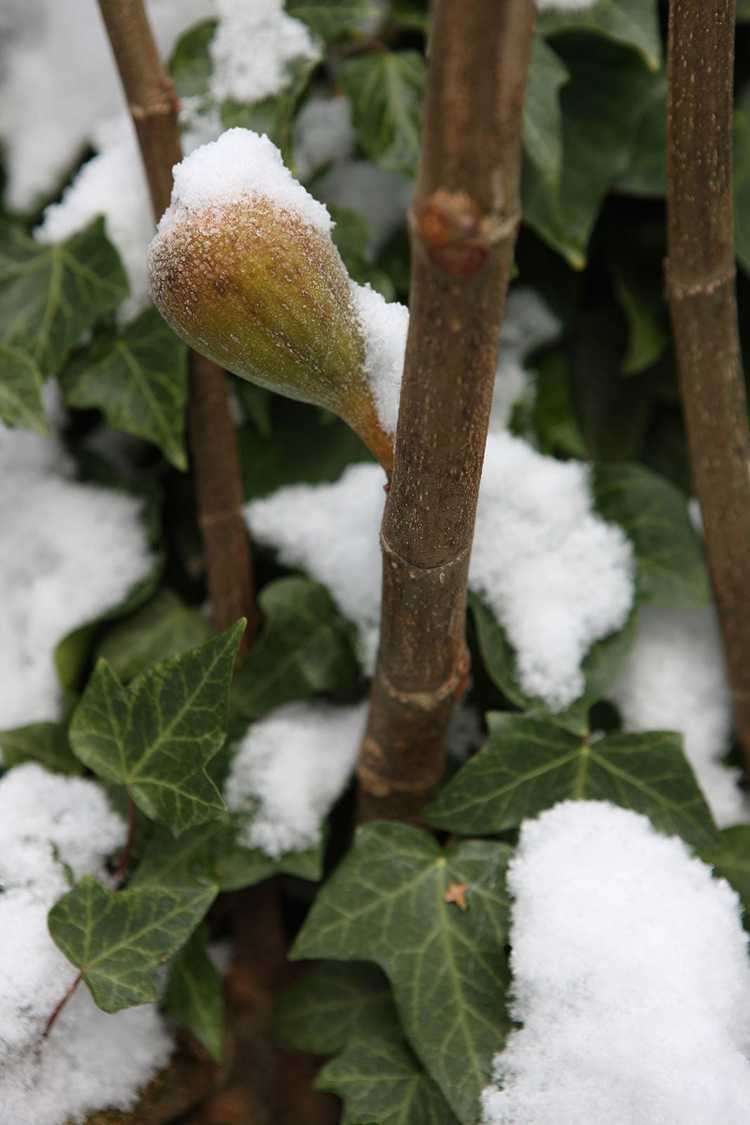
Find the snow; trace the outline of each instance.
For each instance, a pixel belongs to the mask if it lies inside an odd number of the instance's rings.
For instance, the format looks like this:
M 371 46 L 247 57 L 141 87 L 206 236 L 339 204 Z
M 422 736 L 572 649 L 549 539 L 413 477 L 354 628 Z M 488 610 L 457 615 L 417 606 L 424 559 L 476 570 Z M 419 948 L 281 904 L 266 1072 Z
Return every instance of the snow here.
M 484 1125 L 579 1125 L 598 1122 L 619 1125 L 745 1125 L 750 1097 L 750 968 L 738 897 L 725 881 L 712 879 L 710 868 L 693 857 L 682 840 L 657 834 L 645 817 L 602 802 L 564 802 L 522 825 L 519 846 L 509 868 L 508 883 L 512 897 L 512 1018 L 522 1024 L 495 1058 L 494 1084 L 483 1093 Z
M 4 32 L 0 66 L 0 135 L 4 143 L 8 171 L 7 202 L 12 209 L 28 210 L 54 187 L 94 137 L 98 125 L 123 109 L 123 96 L 102 22 L 92 0 L 28 0 L 7 7 L 4 0 Z M 168 55 L 178 35 L 196 21 L 214 14 L 213 0 L 149 0 L 148 9 L 162 55 Z
M 490 431 L 497 432 L 505 430 L 510 423 L 515 406 L 520 402 L 533 400 L 534 392 L 533 376 L 526 370 L 524 363 L 529 353 L 554 339 L 559 333 L 559 323 L 538 295 L 532 290 L 522 287 L 516 287 L 508 293 L 501 337 L 500 349 L 489 424 Z
M 366 704 L 344 707 L 317 702 L 284 705 L 252 725 L 237 749 L 225 787 L 225 799 L 231 811 L 250 814 L 239 840 L 246 846 L 258 848 L 275 858 L 287 852 L 306 849 L 319 843 L 323 819 L 346 787 L 354 769 L 365 725 Z
M 516 652 L 521 687 L 529 694 L 542 698 L 551 708 L 560 709 L 572 703 L 584 689 L 581 661 L 591 645 L 625 623 L 633 601 L 632 548 L 621 530 L 593 514 L 587 466 L 576 462 L 562 462 L 540 454 L 520 439 L 502 432 L 488 435 L 470 572 L 470 588 L 482 595 L 503 625 Z M 367 673 L 373 670 L 377 646 L 382 571 L 378 535 L 384 501 L 382 470 L 364 463 L 348 467 L 338 482 L 332 485 L 292 486 L 246 506 L 247 522 L 255 539 L 276 549 L 284 566 L 302 569 L 327 586 L 343 614 L 357 624 L 360 655 Z
M 40 242 L 59 243 L 82 228 L 100 214 L 105 215 L 106 233 L 119 253 L 126 271 L 130 288 L 130 296 L 121 307 L 119 315 L 125 323 L 139 314 L 149 303 L 147 251 L 155 230 L 150 199 L 134 129 L 129 118 L 122 114 L 96 127 L 92 139 L 98 153 L 84 164 L 60 201 L 45 210 L 42 224 L 33 232 Z
M 326 97 L 314 94 L 303 106 L 296 118 L 293 130 L 293 164 L 297 178 L 303 182 L 327 165 L 347 158 L 353 150 L 355 143 L 355 133 L 352 125 L 351 106 L 348 98 L 341 96 Z
M 0 427 L 0 525 L 4 531 L 0 539 L 0 729 L 8 729 L 38 721 L 59 719 L 62 708 L 62 694 L 54 664 L 54 648 L 69 632 L 91 621 L 123 600 L 133 585 L 146 576 L 154 565 L 141 516 L 142 501 L 127 494 L 68 480 L 69 464 L 57 441 Z
M 739 772 L 723 764 L 721 759 L 730 749 L 732 722 L 730 699 L 719 629 L 714 608 L 672 609 L 645 606 L 639 612 L 634 644 L 609 695 L 620 711 L 624 728 L 629 731 L 672 730 L 682 734 L 684 749 L 718 824 L 723 827 L 750 819 L 748 801 L 738 786 Z
M 218 0 L 219 26 L 209 48 L 213 66 L 211 92 L 216 101 L 231 100 L 238 102 L 253 103 L 278 93 L 287 85 L 290 65 L 297 59 L 318 62 L 320 52 L 305 24 L 285 14 L 282 0 Z
M 62 1125 L 82 1120 L 92 1111 L 106 1107 L 131 1109 L 139 1091 L 168 1061 L 173 1047 L 155 1005 L 143 1006 L 109 1016 L 95 1007 L 84 985 L 78 988 L 44 1044 L 40 1038 L 51 1012 L 75 978 L 77 972 L 52 942 L 47 927 L 47 911 L 68 888 L 65 864 L 77 879 L 87 873 L 106 881 L 105 858 L 123 846 L 125 823 L 110 807 L 103 790 L 93 781 L 56 775 L 33 763 L 14 768 L 0 779 L 0 1053 L 0 1100 L 6 1125 Z
M 314 199 L 294 178 L 284 164 L 279 150 L 267 137 L 246 129 L 234 128 L 226 131 L 215 141 L 197 148 L 174 168 L 174 181 L 171 204 L 160 221 L 156 239 L 196 212 L 213 210 L 246 199 L 266 197 L 279 208 L 296 214 L 304 221 L 327 235 L 331 229 L 331 219 L 325 206 Z
M 593 7 L 596 0 L 536 0 L 537 7 L 540 11 L 549 10 L 560 12 L 574 12 Z
M 373 396 L 381 425 L 388 434 L 395 435 L 410 311 L 398 302 L 389 302 L 369 285 L 361 285 L 351 282 L 351 292 L 355 310 L 365 343 L 365 371 Z

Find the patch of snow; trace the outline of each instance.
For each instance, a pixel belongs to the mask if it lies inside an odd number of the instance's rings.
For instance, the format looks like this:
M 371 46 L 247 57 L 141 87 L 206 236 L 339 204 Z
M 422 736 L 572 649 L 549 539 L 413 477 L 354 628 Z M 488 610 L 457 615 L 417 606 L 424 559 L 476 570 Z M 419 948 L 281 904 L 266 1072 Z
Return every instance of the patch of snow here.
M 123 493 L 66 479 L 69 464 L 56 441 L 0 427 L 0 525 L 3 529 L 0 544 L 0 729 L 7 729 L 33 722 L 60 718 L 62 695 L 53 660 L 54 648 L 67 633 L 91 621 L 124 599 L 131 588 L 149 572 L 154 563 L 141 517 L 142 501 Z
M 526 370 L 524 363 L 527 355 L 538 347 L 553 340 L 559 334 L 560 324 L 536 292 L 523 287 L 514 287 L 508 294 L 503 322 L 498 363 L 492 402 L 489 426 L 490 431 L 498 432 L 507 429 L 516 405 L 524 400 L 532 402 L 534 394 L 534 383 L 532 374 Z
M 157 238 L 195 212 L 210 210 L 245 199 L 264 196 L 281 209 L 291 211 L 322 232 L 330 233 L 332 223 L 326 207 L 314 199 L 294 178 L 284 164 L 279 150 L 268 137 L 246 129 L 234 128 L 226 131 L 215 141 L 197 148 L 174 168 L 174 183 L 170 206 L 160 220 Z
M 13 209 L 28 210 L 45 194 L 50 192 L 95 135 L 97 126 L 123 109 L 123 95 L 101 18 L 90 0 L 26 0 L 7 9 L 4 1 L 5 33 L 0 64 L 0 136 L 4 143 L 8 170 L 7 203 Z M 212 0 L 150 0 L 147 6 L 162 57 L 167 57 L 178 35 L 196 21 L 213 15 L 215 7 Z
M 494 1082 L 483 1095 L 484 1125 L 707 1125 L 746 1125 L 750 1099 L 750 964 L 738 897 L 725 881 L 712 878 L 710 867 L 695 859 L 680 839 L 658 835 L 645 817 L 603 802 L 564 802 L 522 825 L 519 846 L 507 876 L 513 900 L 511 938 L 512 996 L 511 1017 L 524 1025 L 510 1035 L 504 1050 L 495 1057 Z
M 120 308 L 120 318 L 126 322 L 139 314 L 149 303 L 147 251 L 155 230 L 149 194 L 134 130 L 129 118 L 123 115 L 100 125 L 94 130 L 93 141 L 98 151 L 94 157 L 84 164 L 60 201 L 45 209 L 42 223 L 34 232 L 36 238 L 43 243 L 60 243 L 100 215 L 105 216 L 107 234 L 119 253 L 126 271 L 130 288 L 130 295 Z
M 388 434 L 395 435 L 409 320 L 409 309 L 397 302 L 387 302 L 383 296 L 369 285 L 361 285 L 351 281 L 350 288 L 356 313 L 365 341 L 365 371 L 373 396 L 381 425 Z
M 375 255 L 400 226 L 404 225 L 413 189 L 413 182 L 397 173 L 384 170 L 365 160 L 344 160 L 334 164 L 315 184 L 316 196 L 326 203 L 358 212 L 367 219 L 370 236 L 369 251 Z
M 366 718 L 366 704 L 348 707 L 316 702 L 294 703 L 281 707 L 251 726 L 236 751 L 225 787 L 225 799 L 231 811 L 251 814 L 240 840 L 245 846 L 258 848 L 274 858 L 288 852 L 309 848 L 319 841 L 323 819 L 349 782 L 355 767 Z
M 216 101 L 230 100 L 251 104 L 278 93 L 287 85 L 290 65 L 297 59 L 318 62 L 320 51 L 306 25 L 285 13 L 283 0 L 218 0 L 219 25 L 209 48 L 213 64 L 210 88 Z
M 624 728 L 629 731 L 672 730 L 682 734 L 684 749 L 717 822 L 721 827 L 750 820 L 750 804 L 738 786 L 739 771 L 724 765 L 721 760 L 730 750 L 732 719 L 728 683 L 717 619 L 713 608 L 674 609 L 645 606 L 639 612 L 634 642 L 623 667 L 609 694 L 621 713 Z
M 622 531 L 593 514 L 587 467 L 577 462 L 562 462 L 540 454 L 519 438 L 502 433 L 488 435 L 470 572 L 470 587 L 483 596 L 503 625 L 516 651 L 521 684 L 527 693 L 543 698 L 550 707 L 560 709 L 577 699 L 584 687 L 581 663 L 591 644 L 624 625 L 633 601 L 632 547 Z M 327 586 L 343 614 L 358 625 L 360 654 L 367 672 L 372 673 L 377 647 L 382 572 L 378 536 L 384 502 L 382 470 L 368 464 L 349 466 L 336 484 L 288 487 L 246 506 L 247 521 L 256 540 L 276 549 L 284 566 L 301 568 Z
M 561 12 L 574 12 L 593 7 L 596 0 L 536 0 L 537 7 L 540 11 L 549 10 Z
M 92 781 L 53 774 L 31 762 L 12 769 L 0 779 L 0 1093 L 4 1121 L 11 1125 L 65 1125 L 105 1106 L 129 1111 L 135 1104 L 139 1090 L 169 1061 L 173 1045 L 155 1005 L 145 1005 L 110 1016 L 97 1009 L 85 986 L 79 986 L 45 1042 L 41 1037 L 49 1016 L 78 973 L 53 943 L 47 927 L 47 911 L 68 889 L 65 864 L 77 879 L 86 873 L 107 881 L 105 860 L 124 844 L 125 822 L 111 809 L 102 788 Z
M 293 161 L 296 175 L 299 180 L 304 181 L 327 165 L 347 158 L 353 150 L 355 143 L 355 135 L 352 123 L 350 101 L 344 96 L 331 96 L 314 95 L 304 105 L 296 118 L 293 131 Z

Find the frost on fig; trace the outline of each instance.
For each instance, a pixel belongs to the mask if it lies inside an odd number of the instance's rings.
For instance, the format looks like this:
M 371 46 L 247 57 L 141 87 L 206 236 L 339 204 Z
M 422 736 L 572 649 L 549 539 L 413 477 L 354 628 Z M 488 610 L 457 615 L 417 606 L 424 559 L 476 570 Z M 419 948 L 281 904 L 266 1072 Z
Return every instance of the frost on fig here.
M 378 412 L 366 370 L 366 344 L 361 331 L 347 272 L 330 237 L 331 221 L 326 208 L 311 197 L 284 166 L 277 148 L 266 138 L 246 130 L 231 129 L 218 140 L 195 151 L 176 168 L 172 200 L 149 251 L 152 298 L 168 322 L 193 348 L 240 376 L 299 400 L 321 405 L 340 415 L 360 436 L 387 468 L 392 460 L 392 446 Z

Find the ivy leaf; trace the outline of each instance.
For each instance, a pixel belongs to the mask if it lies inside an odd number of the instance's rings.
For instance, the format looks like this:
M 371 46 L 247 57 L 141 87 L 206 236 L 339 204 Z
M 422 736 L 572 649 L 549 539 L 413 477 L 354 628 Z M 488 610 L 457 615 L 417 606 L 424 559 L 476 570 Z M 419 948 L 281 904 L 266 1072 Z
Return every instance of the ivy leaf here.
M 206 766 L 225 741 L 227 702 L 234 661 L 245 622 L 241 622 L 188 653 L 168 659 L 146 671 L 127 687 L 123 687 L 107 663 L 100 661 L 74 714 L 70 729 L 71 745 L 80 760 L 102 778 L 125 785 L 137 805 L 149 817 L 167 824 L 175 835 L 205 821 L 224 814 L 226 808 L 218 790 L 206 771 Z
M 514 827 L 559 802 L 568 799 L 604 800 L 649 816 L 657 830 L 681 836 L 698 849 L 716 842 L 716 830 L 709 810 L 682 749 L 681 736 L 670 732 L 649 732 L 637 734 L 615 734 L 596 739 L 577 736 L 541 719 L 495 712 L 488 716 L 489 740 L 485 747 L 459 770 L 430 805 L 425 816 L 431 825 L 463 834 L 499 832 Z
M 639 373 L 657 361 L 663 353 L 669 340 L 669 333 L 658 294 L 651 291 L 649 287 L 643 287 L 626 269 L 616 269 L 613 277 L 616 294 L 628 324 L 628 346 L 622 368 L 623 374 L 630 375 Z
M 330 41 L 359 31 L 370 22 L 382 18 L 382 6 L 374 0 L 286 0 L 286 10 L 289 15 L 302 21 L 324 40 Z
M 395 1028 L 398 1034 L 398 1020 L 387 978 L 372 964 L 323 962 L 314 966 L 279 997 L 274 1014 L 274 1032 L 279 1041 L 294 1049 L 316 1055 L 335 1055 L 356 1038 L 382 1035 L 389 1036 Z
M 176 841 L 164 827 L 156 826 L 130 885 L 171 886 L 214 885 L 223 891 L 240 890 L 278 874 L 287 874 L 316 882 L 322 874 L 323 844 L 300 852 L 290 852 L 274 860 L 258 850 L 244 847 L 238 842 L 239 821 L 228 817 L 223 820 L 206 822 L 182 834 Z
M 208 97 L 210 90 L 210 81 L 213 67 L 209 47 L 216 33 L 217 21 L 209 19 L 193 25 L 178 38 L 169 62 L 169 71 L 178 97 Z
M 451 844 L 444 852 L 428 834 L 403 824 L 378 822 L 359 828 L 353 848 L 319 894 L 293 950 L 293 958 L 323 958 L 374 961 L 389 977 L 404 1032 L 460 1120 L 475 1121 L 482 1089 L 488 1082 L 493 1054 L 501 1049 L 508 1026 L 504 1008 L 506 974 L 504 952 L 509 918 L 503 876 L 510 852 L 504 845 L 480 840 Z M 466 911 L 445 900 L 451 886 L 466 884 Z M 439 1019 L 424 1019 L 429 1012 L 439 1012 Z
M 378 1125 L 458 1125 L 457 1119 L 439 1088 L 426 1074 L 410 1049 L 398 1036 L 372 1036 L 357 1038 L 344 1049 L 343 1053 L 323 1067 L 315 1082 L 315 1088 L 336 1094 L 344 1103 L 342 1125 L 353 1125 L 357 1122 L 377 1120 Z M 476 1105 L 474 1115 L 463 1120 L 475 1122 L 477 1109 Z
M 702 858 L 714 867 L 717 875 L 726 879 L 738 893 L 744 906 L 746 925 L 750 924 L 750 825 L 744 824 L 720 830 L 717 845 L 703 852 Z
M 370 235 L 366 218 L 358 212 L 345 208 L 329 205 L 329 210 L 335 223 L 332 233 L 333 240 L 351 277 L 362 285 L 368 283 L 377 290 L 388 300 L 394 300 L 396 293 L 395 288 L 387 273 L 372 263 L 368 250 Z
M 636 561 L 637 592 L 641 601 L 667 607 L 692 607 L 706 605 L 710 600 L 710 587 L 700 541 L 691 524 L 685 496 L 668 481 L 643 466 L 632 464 L 600 464 L 595 466 L 592 475 L 592 491 L 596 509 L 603 518 L 621 526 L 633 544 Z
M 232 696 L 233 711 L 247 719 L 255 719 L 284 703 L 324 693 L 351 698 L 358 685 L 357 663 L 353 648 L 351 630 L 334 605 L 325 587 L 307 579 L 290 577 L 274 581 L 265 587 L 258 598 L 264 621 L 262 632 L 248 653 L 235 681 Z
M 42 394 L 43 382 L 41 373 L 36 363 L 26 354 L 16 348 L 0 345 L 0 364 L 2 371 L 0 382 L 0 422 L 9 427 L 18 427 L 30 429 L 46 436 L 49 432 L 46 420 Z
M 531 408 L 531 424 L 541 452 L 587 459 L 587 450 L 573 408 L 567 358 L 557 351 L 542 356 L 535 364 L 535 383 L 536 391 Z
M 154 977 L 157 968 L 168 961 L 181 947 L 204 916 L 216 894 L 216 888 L 138 888 L 114 893 L 87 875 L 50 910 L 48 918 L 49 931 L 58 948 L 79 969 L 97 1005 L 106 1012 L 115 1012 L 133 1005 L 158 1001 L 158 992 Z
M 28 762 L 37 762 L 53 772 L 74 775 L 83 774 L 83 767 L 73 754 L 69 744 L 67 729 L 64 724 L 51 722 L 39 722 L 10 730 L 0 731 L 0 749 L 3 764 L 6 769 Z
M 82 335 L 102 317 L 113 311 L 128 294 L 127 280 L 117 252 L 105 236 L 103 219 L 99 218 L 63 242 L 53 245 L 39 244 L 18 228 L 7 223 L 0 223 L 0 341 L 27 353 L 46 375 L 58 373 Z
M 100 409 L 113 428 L 132 434 L 156 445 L 176 468 L 184 471 L 187 467 L 184 437 L 184 420 L 187 397 L 187 354 L 185 346 L 175 335 L 154 308 L 148 308 L 120 334 L 97 340 L 64 371 L 61 382 L 66 403 L 72 407 Z
M 208 933 L 206 926 L 200 926 L 180 951 L 171 965 L 164 1000 L 166 1012 L 182 1026 L 187 1028 L 217 1062 L 221 1063 L 224 1053 L 224 1023 L 225 1011 L 223 985 L 221 977 L 208 955 L 206 948 Z
M 523 124 L 523 142 L 526 155 L 535 165 L 541 177 L 556 186 L 560 179 L 562 163 L 562 118 L 559 95 L 561 89 L 568 79 L 568 71 L 557 53 L 539 36 L 534 36 L 531 61 L 525 94 Z
M 163 589 L 153 600 L 129 618 L 114 625 L 106 634 L 97 651 L 97 657 L 107 661 L 115 675 L 123 682 L 127 682 L 150 666 L 160 661 L 183 653 L 207 640 L 211 635 L 211 628 L 206 618 L 199 610 L 185 606 L 171 590 Z
M 666 129 L 667 111 L 666 104 L 667 82 L 665 73 L 661 73 L 651 83 L 640 107 L 628 167 L 618 179 L 616 185 L 618 191 L 636 196 L 661 197 L 666 193 Z
M 588 241 L 604 196 L 630 168 L 644 99 L 648 98 L 659 78 L 644 67 L 639 57 L 632 52 L 603 41 L 597 45 L 596 53 L 576 39 L 572 44 L 561 43 L 558 48 L 571 78 L 560 94 L 563 119 L 563 157 L 562 174 L 557 185 L 540 174 L 533 162 L 526 165 L 523 188 L 525 221 L 577 270 L 585 265 Z
M 588 730 L 588 713 L 592 705 L 600 700 L 615 677 L 625 659 L 633 640 L 635 615 L 633 613 L 622 629 L 592 646 L 582 663 L 586 686 L 583 695 L 563 712 L 552 712 L 541 699 L 530 696 L 522 689 L 517 676 L 515 654 L 503 628 L 479 597 L 470 592 L 467 600 L 477 629 L 477 636 L 484 665 L 491 679 L 509 701 L 528 713 L 578 734 L 585 734 Z
M 353 124 L 360 144 L 369 157 L 381 167 L 410 176 L 415 176 L 419 157 L 419 138 L 425 75 L 425 66 L 422 54 L 413 50 L 393 51 L 385 50 L 349 60 L 340 67 L 337 77 L 352 103 Z
M 594 4 L 577 11 L 548 9 L 539 13 L 537 17 L 537 30 L 545 36 L 553 35 L 561 32 L 590 32 L 637 50 L 650 70 L 657 70 L 661 64 L 661 42 L 657 0 L 598 0 Z

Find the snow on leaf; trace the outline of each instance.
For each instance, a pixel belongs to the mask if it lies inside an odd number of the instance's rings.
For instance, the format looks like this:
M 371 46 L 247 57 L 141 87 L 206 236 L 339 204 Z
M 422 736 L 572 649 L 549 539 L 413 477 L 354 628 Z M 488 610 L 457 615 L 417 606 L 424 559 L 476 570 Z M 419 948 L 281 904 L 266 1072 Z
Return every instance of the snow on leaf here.
M 238 622 L 234 627 L 185 654 L 166 660 L 148 670 L 124 688 L 105 661 L 99 661 L 72 719 L 70 737 L 75 754 L 99 776 L 125 785 L 144 814 L 168 825 L 175 834 L 224 814 L 225 808 L 220 793 L 206 772 L 206 765 L 224 743 L 229 689 L 235 657 L 245 622 Z

